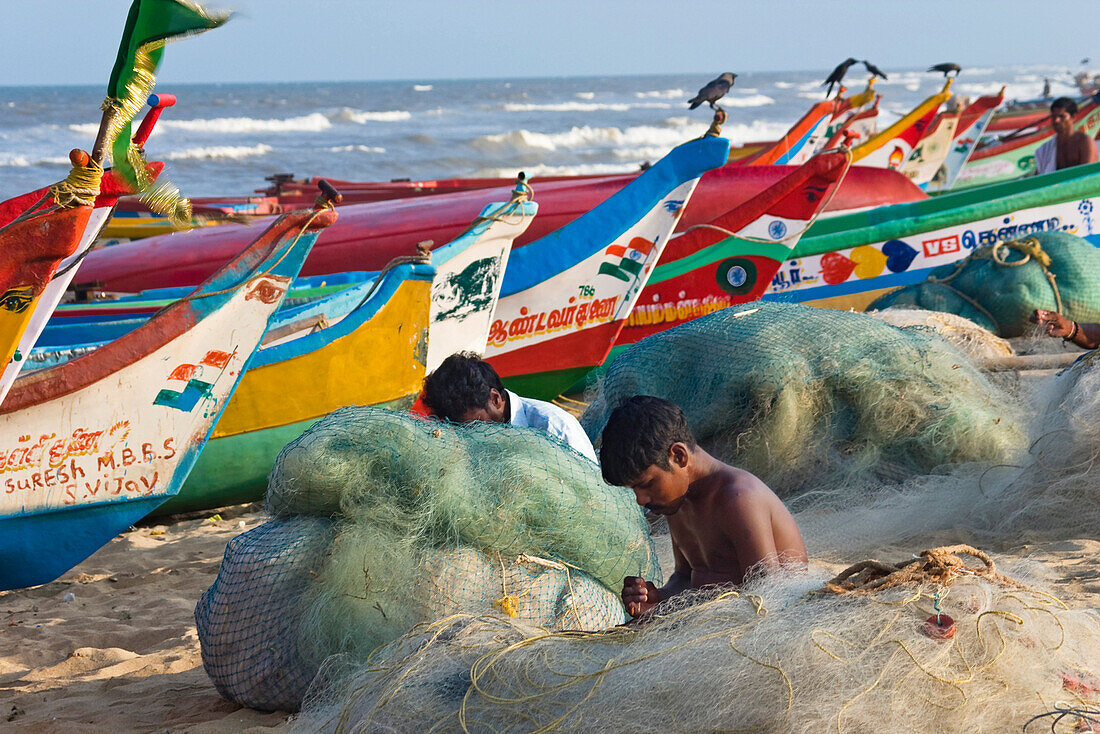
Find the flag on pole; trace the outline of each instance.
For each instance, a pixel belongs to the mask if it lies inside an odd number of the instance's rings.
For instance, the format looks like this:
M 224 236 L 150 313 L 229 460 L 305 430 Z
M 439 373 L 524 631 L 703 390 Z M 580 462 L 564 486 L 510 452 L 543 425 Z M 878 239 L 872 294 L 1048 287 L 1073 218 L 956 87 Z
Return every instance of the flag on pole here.
M 107 132 L 107 139 L 111 141 L 112 157 L 115 170 L 142 191 L 150 184 L 141 153 L 131 142 L 131 121 L 145 103 L 155 84 L 155 73 L 166 44 L 220 26 L 228 20 L 229 13 L 211 13 L 189 0 L 134 0 L 130 8 L 118 54 L 110 78 L 104 109 L 116 110 Z

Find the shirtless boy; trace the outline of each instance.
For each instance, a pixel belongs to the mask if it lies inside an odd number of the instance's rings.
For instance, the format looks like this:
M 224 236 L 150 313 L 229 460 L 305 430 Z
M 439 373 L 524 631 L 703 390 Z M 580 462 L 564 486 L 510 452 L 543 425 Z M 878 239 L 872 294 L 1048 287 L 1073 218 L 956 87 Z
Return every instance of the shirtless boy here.
M 604 479 L 611 484 L 631 487 L 639 504 L 668 518 L 676 568 L 666 585 L 658 589 L 652 582 L 636 577 L 625 578 L 621 597 L 631 615 L 637 617 L 651 610 L 656 604 L 690 588 L 729 583 L 741 584 L 753 570 L 771 571 L 783 564 L 805 564 L 807 557 L 804 544 L 793 518 L 780 499 L 758 477 L 719 461 L 697 445 L 679 406 L 652 396 L 635 396 L 613 411 L 603 432 L 600 459 Z

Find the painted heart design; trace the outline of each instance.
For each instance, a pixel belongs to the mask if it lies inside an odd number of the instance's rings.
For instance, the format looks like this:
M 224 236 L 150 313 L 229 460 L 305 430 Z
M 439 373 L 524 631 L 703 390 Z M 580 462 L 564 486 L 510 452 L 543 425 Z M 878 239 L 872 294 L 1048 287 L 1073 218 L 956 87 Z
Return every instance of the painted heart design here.
M 890 240 L 883 245 L 882 252 L 886 257 L 886 266 L 892 273 L 898 273 L 906 271 L 913 261 L 918 253 L 918 251 L 901 240 Z
M 848 279 L 852 273 L 855 267 L 855 263 L 847 257 L 837 252 L 831 252 L 822 256 L 820 260 L 821 274 L 822 278 L 827 284 L 832 285 L 842 283 Z
M 869 245 L 865 245 L 854 248 L 848 257 L 855 263 L 854 272 L 859 279 L 866 279 L 876 277 L 882 273 L 886 265 L 887 257 L 877 249 Z

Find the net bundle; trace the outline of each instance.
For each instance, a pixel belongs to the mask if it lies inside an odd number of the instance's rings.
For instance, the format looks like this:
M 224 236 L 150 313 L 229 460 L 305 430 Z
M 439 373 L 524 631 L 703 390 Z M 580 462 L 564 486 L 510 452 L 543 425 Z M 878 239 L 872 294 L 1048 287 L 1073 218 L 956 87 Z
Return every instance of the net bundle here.
M 322 661 L 336 654 L 357 660 L 416 626 L 459 614 L 494 615 L 542 629 L 601 629 L 626 621 L 618 593 L 624 576 L 660 577 L 659 563 L 644 518 L 630 491 L 605 484 L 596 465 L 566 446 L 534 430 L 492 423 L 446 424 L 376 408 L 344 408 L 327 416 L 282 450 L 270 476 L 266 505 L 274 519 L 232 540 L 216 580 L 197 605 L 196 617 L 205 668 L 224 697 L 255 708 L 295 710 Z
M 613 408 L 632 395 L 655 395 L 680 405 L 699 443 L 718 458 L 756 474 L 781 496 L 869 479 L 895 481 L 956 462 L 1003 461 L 1026 448 L 1017 402 L 971 365 L 964 353 L 929 329 L 899 329 L 862 314 L 780 303 L 760 302 L 724 309 L 645 339 L 615 358 L 581 421 L 589 436 L 597 440 Z
M 1026 238 L 979 247 L 964 260 L 934 269 L 925 281 L 900 288 L 885 294 L 870 304 L 867 310 L 880 310 L 892 306 L 909 306 L 959 315 L 1004 338 L 1023 336 L 1031 332 L 1029 318 L 1035 309 L 1059 312 L 1072 320 L 1090 322 L 1100 321 L 1100 251 L 1087 240 L 1064 232 L 1039 232 Z
M 658 607 L 646 625 L 597 633 L 545 633 L 505 620 L 461 616 L 419 628 L 374 653 L 364 666 L 333 661 L 292 728 L 296 731 L 492 731 L 496 732 L 613 731 L 897 732 L 1017 732 L 1030 719 L 1060 704 L 1093 707 L 1099 694 L 1095 651 L 1100 643 L 1100 626 L 1093 612 L 1070 610 L 1052 596 L 975 562 L 961 549 L 938 549 L 941 553 L 915 564 L 879 564 L 896 570 L 883 576 L 832 576 L 820 569 L 769 577 L 740 588 L 680 595 Z M 891 582 L 889 575 L 909 570 L 905 577 Z

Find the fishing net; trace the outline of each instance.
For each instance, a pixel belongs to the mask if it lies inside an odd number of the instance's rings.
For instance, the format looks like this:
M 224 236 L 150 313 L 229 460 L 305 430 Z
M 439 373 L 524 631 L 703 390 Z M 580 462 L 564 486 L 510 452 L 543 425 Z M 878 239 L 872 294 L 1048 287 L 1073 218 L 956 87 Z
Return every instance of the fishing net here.
M 1039 232 L 1024 239 L 997 243 L 977 248 L 964 260 L 934 269 L 926 281 L 897 289 L 883 295 L 870 304 L 867 310 L 880 310 L 892 306 L 908 306 L 958 314 L 1004 338 L 1026 335 L 1031 329 L 1028 319 L 1035 309 L 1056 311 L 1073 320 L 1089 322 L 1100 321 L 1100 251 L 1085 239 L 1063 232 Z
M 789 304 L 760 302 L 721 310 L 643 340 L 612 362 L 595 398 L 580 420 L 591 438 L 597 440 L 612 409 L 634 394 L 661 396 L 681 406 L 700 445 L 720 459 L 757 474 L 780 496 L 867 480 L 896 481 L 956 462 L 1003 461 L 1027 447 L 1015 400 L 984 377 L 958 349 L 929 329 L 900 329 L 860 314 Z
M 560 442 L 534 430 L 493 423 L 446 424 L 376 408 L 344 408 L 327 416 L 281 451 L 270 477 L 266 505 L 274 520 L 237 538 L 227 549 L 217 580 L 200 601 L 196 614 L 205 667 L 224 696 L 255 708 L 296 710 L 307 683 L 327 657 L 343 653 L 357 660 L 416 626 L 456 614 L 497 615 L 544 629 L 602 629 L 626 620 L 618 594 L 625 576 L 661 577 L 658 561 L 644 518 L 630 491 L 605 484 L 596 465 Z
M 1029 451 L 1005 464 L 974 464 L 955 467 L 944 474 L 916 476 L 897 486 L 868 487 L 853 485 L 793 498 L 790 505 L 812 556 L 835 558 L 930 539 L 940 542 L 978 541 L 989 546 L 1017 545 L 1026 542 L 1100 537 L 1100 359 L 1091 351 L 1055 378 L 1050 378 L 1034 392 Z
M 926 328 L 935 332 L 953 344 L 973 360 L 1014 356 L 1015 353 L 1011 344 L 986 329 L 963 317 L 950 313 L 929 311 L 917 308 L 899 307 L 892 307 L 877 311 L 868 311 L 866 315 L 896 327 L 903 328 Z
M 464 615 L 419 628 L 374 653 L 365 665 L 331 660 L 293 729 L 297 731 L 588 731 L 927 732 L 1018 732 L 1027 720 L 1065 701 L 1084 707 L 1097 700 L 1096 650 L 1100 648 L 1100 625 L 1092 612 L 1069 610 L 1050 594 L 998 573 L 985 555 L 967 548 L 941 548 L 902 568 L 882 563 L 843 579 L 819 568 L 757 580 L 737 590 L 699 591 L 673 598 L 657 608 L 647 625 L 595 633 L 565 632 L 550 634 L 507 620 Z

